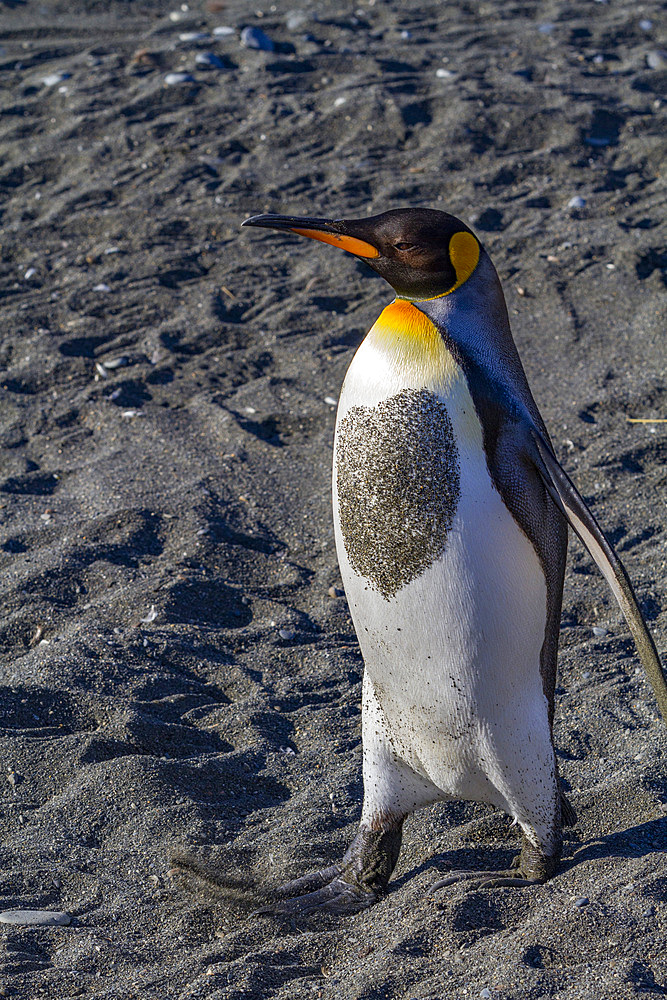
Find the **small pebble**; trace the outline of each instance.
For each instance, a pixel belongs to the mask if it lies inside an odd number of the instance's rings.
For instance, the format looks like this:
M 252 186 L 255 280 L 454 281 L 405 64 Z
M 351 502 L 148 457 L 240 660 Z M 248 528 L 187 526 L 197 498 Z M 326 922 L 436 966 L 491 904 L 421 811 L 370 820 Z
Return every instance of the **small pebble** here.
M 209 34 L 206 32 L 194 32 L 184 32 L 179 35 L 179 40 L 184 42 L 193 41 L 200 41 L 209 38 Z
M 328 405 L 333 406 L 337 406 L 337 402 L 339 402 L 334 397 L 329 396 L 325 397 L 324 402 Z
M 643 19 L 639 21 L 639 25 L 640 29 L 646 32 L 651 31 L 653 27 L 653 22 L 648 19 Z
M 195 63 L 203 68 L 214 69 L 222 69 L 225 65 L 223 59 L 215 53 L 209 52 L 196 53 Z
M 159 61 L 157 54 L 144 47 L 136 50 L 133 54 L 130 64 L 138 67 L 147 68 L 153 68 L 158 65 Z
M 94 286 L 93 291 L 106 293 L 112 291 L 109 285 L 105 283 L 100 283 Z
M 232 27 L 222 25 L 224 26 L 219 26 L 213 29 L 213 35 L 220 37 L 227 37 L 232 35 L 235 33 L 235 29 Z
M 483 988 L 480 992 L 479 996 L 485 1000 L 490 1000 L 491 996 L 492 996 L 490 990 L 487 988 Z
M 553 32 L 555 25 L 551 22 L 545 22 L 540 24 L 538 28 L 539 33 L 544 34 L 550 34 Z
M 146 617 L 140 619 L 140 622 L 145 623 L 150 623 L 154 621 L 157 617 L 158 613 L 155 607 L 155 605 L 151 605 L 150 611 Z
M 593 62 L 598 65 L 602 64 L 604 61 L 604 57 L 603 55 L 598 53 L 593 58 Z
M 26 271 L 24 275 L 24 280 L 29 280 L 37 274 L 37 269 L 33 267 L 29 267 Z
M 42 84 L 47 87 L 53 87 L 67 79 L 71 78 L 71 73 L 65 72 L 57 72 L 42 78 Z
M 574 906 L 578 908 L 582 908 L 589 905 L 590 901 L 588 897 L 584 896 L 575 900 Z
M 301 11 L 289 11 L 285 18 L 285 24 L 288 31 L 295 32 L 304 27 L 308 20 L 307 15 Z
M 0 913 L 0 921 L 4 923 L 20 926 L 68 926 L 71 922 L 71 916 L 67 913 L 60 911 L 30 910 L 7 910 Z
M 164 81 L 167 86 L 172 86 L 185 83 L 195 82 L 195 78 L 190 73 L 184 72 L 174 72 L 166 74 Z
M 667 61 L 667 53 L 664 51 L 655 50 L 657 51 L 652 51 L 646 54 L 646 63 L 648 67 L 653 70 L 663 69 Z
M 258 50 L 270 52 L 274 51 L 274 44 L 270 38 L 260 29 L 255 27 L 245 27 L 241 33 L 241 42 L 245 47 Z
M 281 628 L 278 633 L 280 638 L 287 641 L 294 639 L 297 633 L 292 629 L 288 628 Z
M 96 361 L 95 367 L 97 375 L 103 378 L 108 378 L 108 374 L 106 369 L 104 365 Z
M 105 369 L 112 370 L 116 369 L 120 367 L 125 366 L 129 363 L 127 357 L 123 356 L 116 357 L 118 358 L 108 360 L 103 362 Z
M 412 35 L 410 31 L 406 29 L 405 29 L 400 32 L 400 36 L 402 40 L 407 41 L 409 41 L 412 37 Z
M 455 73 L 449 70 L 442 68 L 436 69 L 436 77 L 442 79 L 451 79 L 455 77 Z
M 345 596 L 345 591 L 341 588 L 333 586 L 328 589 L 328 595 L 332 598 L 337 598 Z
M 594 626 L 592 629 L 593 634 L 600 637 L 608 635 L 608 630 L 606 628 L 599 626 Z
M 579 196 L 573 196 L 568 203 L 568 208 L 575 208 L 579 209 L 585 207 L 586 201 L 583 197 Z

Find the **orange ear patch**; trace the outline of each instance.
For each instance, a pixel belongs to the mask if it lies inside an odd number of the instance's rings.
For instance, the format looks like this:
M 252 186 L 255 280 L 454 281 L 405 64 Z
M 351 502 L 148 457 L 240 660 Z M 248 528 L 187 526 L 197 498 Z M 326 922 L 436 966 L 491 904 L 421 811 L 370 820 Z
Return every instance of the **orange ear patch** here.
M 305 229 L 295 228 L 290 231 L 296 234 L 314 239 L 343 249 L 355 255 L 367 258 L 374 258 L 380 255 L 378 249 L 366 242 L 356 238 L 348 236 L 335 234 L 313 229 Z
M 476 238 L 468 232 L 462 231 L 454 234 L 451 238 L 449 245 L 449 251 L 450 259 L 455 270 L 457 278 L 456 282 L 447 294 L 451 293 L 467 281 L 477 266 L 480 255 L 480 247 Z

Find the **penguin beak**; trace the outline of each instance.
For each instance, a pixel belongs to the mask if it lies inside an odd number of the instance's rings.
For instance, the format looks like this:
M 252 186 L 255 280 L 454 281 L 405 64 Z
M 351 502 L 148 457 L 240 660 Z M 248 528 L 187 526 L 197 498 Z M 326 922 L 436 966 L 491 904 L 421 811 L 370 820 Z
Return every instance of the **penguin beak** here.
M 335 221 L 317 218 L 289 217 L 271 214 L 253 216 L 243 222 L 243 227 L 248 226 L 286 231 L 317 240 L 343 249 L 356 256 L 369 259 L 379 257 L 380 253 L 378 249 L 366 241 L 355 236 L 349 232 L 349 224 L 343 221 Z

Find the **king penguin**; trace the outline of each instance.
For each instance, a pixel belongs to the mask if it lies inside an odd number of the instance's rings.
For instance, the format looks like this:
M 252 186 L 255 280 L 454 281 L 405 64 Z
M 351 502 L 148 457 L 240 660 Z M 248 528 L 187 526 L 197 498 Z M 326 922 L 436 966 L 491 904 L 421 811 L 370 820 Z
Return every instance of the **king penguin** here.
M 433 891 L 463 879 L 480 887 L 539 884 L 555 875 L 561 855 L 563 822 L 573 821 L 573 810 L 561 793 L 552 733 L 559 628 L 569 523 L 589 550 L 624 612 L 663 716 L 667 722 L 667 685 L 660 660 L 623 566 L 583 500 L 557 460 L 515 347 L 500 282 L 488 253 L 464 222 L 440 211 L 412 207 L 353 221 L 255 215 L 242 225 L 292 232 L 344 249 L 382 275 L 396 292 L 353 356 L 339 399 L 334 445 L 333 500 L 336 547 L 348 603 L 364 659 L 362 726 L 364 799 L 358 833 L 340 863 L 287 883 L 265 910 L 296 915 L 321 910 L 342 914 L 369 907 L 385 892 L 400 851 L 403 819 L 415 810 L 435 801 L 461 799 L 492 804 L 510 815 L 522 830 L 522 850 L 510 871 L 451 873 L 433 886 Z

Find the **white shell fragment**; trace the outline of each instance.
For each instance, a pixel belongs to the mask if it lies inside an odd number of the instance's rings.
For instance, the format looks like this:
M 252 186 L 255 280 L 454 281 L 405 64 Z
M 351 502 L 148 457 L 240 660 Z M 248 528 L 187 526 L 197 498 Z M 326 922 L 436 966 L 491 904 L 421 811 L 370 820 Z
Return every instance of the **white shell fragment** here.
M 196 55 L 195 60 L 196 64 L 206 69 L 220 69 L 224 68 L 225 64 L 221 57 L 214 53 L 210 52 L 201 52 Z
M 245 27 L 241 33 L 241 44 L 247 48 L 270 52 L 274 51 L 274 43 L 266 34 L 262 29 L 255 27 Z
M 70 72 L 55 72 L 44 77 L 41 81 L 45 87 L 53 87 L 66 80 L 72 77 Z
M 66 926 L 70 924 L 72 918 L 68 913 L 61 911 L 31 910 L 24 910 L 17 909 L 0 912 L 0 922 L 21 926 Z
M 172 86 L 187 83 L 195 82 L 195 78 L 189 72 L 173 72 L 166 74 L 164 81 L 167 86 Z

